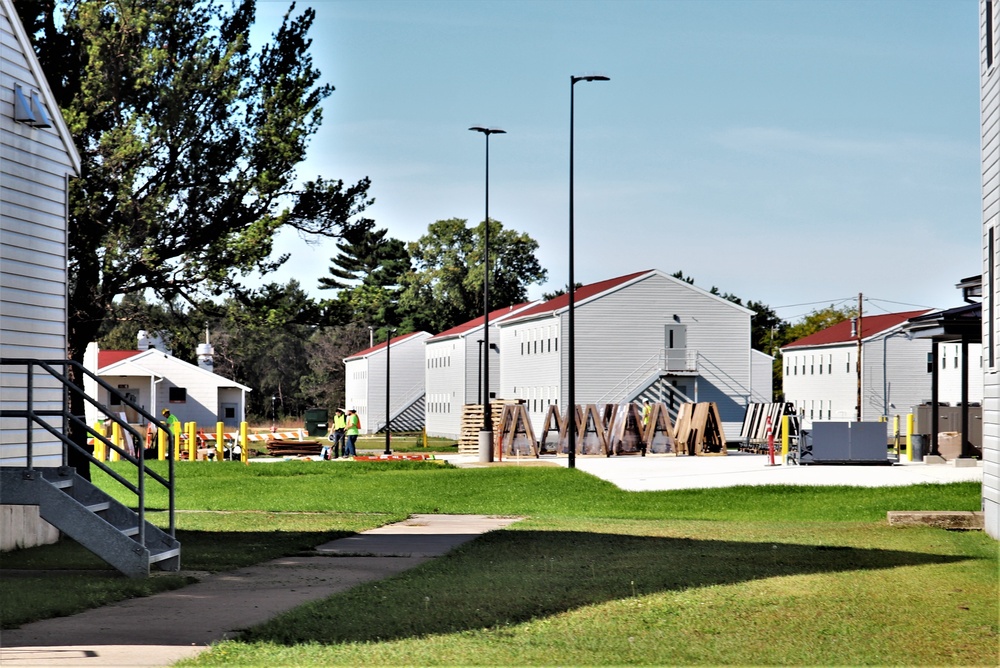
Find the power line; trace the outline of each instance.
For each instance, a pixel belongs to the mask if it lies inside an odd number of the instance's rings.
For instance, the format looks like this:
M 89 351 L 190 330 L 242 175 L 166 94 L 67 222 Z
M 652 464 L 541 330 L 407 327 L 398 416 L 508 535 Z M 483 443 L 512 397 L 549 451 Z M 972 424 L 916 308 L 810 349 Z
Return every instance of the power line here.
M 818 304 L 826 304 L 841 303 L 848 300 L 855 298 L 853 297 L 844 298 L 831 300 L 826 300 L 802 303 L 771 307 L 773 309 L 778 309 L 813 305 Z

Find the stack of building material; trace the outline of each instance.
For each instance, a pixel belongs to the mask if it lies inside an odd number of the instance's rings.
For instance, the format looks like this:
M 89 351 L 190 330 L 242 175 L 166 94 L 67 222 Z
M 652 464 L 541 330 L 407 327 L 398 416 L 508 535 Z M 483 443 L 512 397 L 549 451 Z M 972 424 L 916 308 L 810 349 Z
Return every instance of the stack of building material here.
M 675 431 L 676 454 L 700 455 L 711 454 L 726 454 L 726 442 L 717 406 L 714 402 L 684 403 L 679 411 Z
M 532 456 L 537 458 L 539 454 L 533 429 L 524 404 L 510 404 L 504 406 L 500 420 L 495 430 L 495 434 L 499 458 Z
M 667 407 L 663 402 L 652 403 L 644 430 L 643 438 L 647 452 L 657 454 L 676 453 L 674 436 L 675 432 Z
M 483 406 L 479 404 L 465 404 L 463 408 L 460 437 L 458 443 L 459 454 L 468 454 L 473 455 L 478 454 L 478 447 L 479 435 L 483 427 Z M 492 399 L 490 405 L 494 432 L 502 416 L 504 406 L 508 405 L 524 403 L 520 400 Z
M 740 435 L 742 441 L 740 450 L 762 454 L 768 452 L 768 441 L 767 424 L 770 417 L 771 432 L 775 441 L 780 443 L 782 435 L 781 431 L 783 424 L 782 418 L 787 415 L 795 417 L 795 409 L 791 403 L 750 403 L 747 407 Z M 792 436 L 797 436 L 797 417 L 791 424 Z
M 269 455 L 276 456 L 321 456 L 322 445 L 319 441 L 297 440 L 285 440 L 275 439 L 267 442 L 266 446 Z
M 540 455 L 556 455 L 559 451 L 559 445 L 565 437 L 565 431 L 566 427 L 564 418 L 560 413 L 557 405 L 549 405 L 543 424 L 541 438 L 539 445 L 538 451 Z
M 645 454 L 645 443 L 643 439 L 642 416 L 640 407 L 636 404 L 628 403 L 618 407 L 615 411 L 608 436 L 609 454 L 621 455 L 630 454 Z

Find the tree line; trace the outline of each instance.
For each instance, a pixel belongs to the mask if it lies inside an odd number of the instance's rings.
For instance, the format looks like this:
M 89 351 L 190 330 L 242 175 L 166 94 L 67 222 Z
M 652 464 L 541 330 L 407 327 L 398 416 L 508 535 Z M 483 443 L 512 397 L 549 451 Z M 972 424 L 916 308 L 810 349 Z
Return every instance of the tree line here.
M 324 81 L 310 54 L 315 10 L 290 4 L 279 28 L 260 45 L 250 38 L 256 14 L 256 0 L 151 0 L 109 3 L 105 0 L 18 0 L 16 8 L 81 157 L 81 174 L 70 182 L 68 209 L 68 357 L 81 362 L 88 342 L 98 341 L 106 348 L 134 348 L 138 329 L 167 333 L 174 353 L 190 362 L 208 327 L 218 373 L 254 388 L 248 401 L 251 415 L 268 418 L 275 403 L 283 414 L 299 414 L 309 405 L 337 406 L 343 403 L 343 357 L 384 339 L 388 330 L 440 332 L 482 314 L 484 226 L 491 226 L 491 308 L 526 302 L 528 286 L 544 283 L 548 273 L 536 261 L 537 242 L 493 219 L 474 225 L 457 218 L 435 221 L 415 243 L 395 239 L 364 214 L 372 202 L 368 177 L 352 182 L 299 172 L 335 87 Z M 290 259 L 273 253 L 277 233 L 291 229 L 311 241 L 333 240 L 337 251 L 320 285 L 331 297 L 313 300 L 297 281 L 253 287 L 252 276 L 265 276 Z M 769 352 L 800 331 L 780 320 L 767 305 L 749 300 L 744 305 L 755 311 L 752 346 Z M 74 394 L 71 411 L 83 414 L 83 400 Z M 77 430 L 70 435 L 84 448 L 87 435 Z

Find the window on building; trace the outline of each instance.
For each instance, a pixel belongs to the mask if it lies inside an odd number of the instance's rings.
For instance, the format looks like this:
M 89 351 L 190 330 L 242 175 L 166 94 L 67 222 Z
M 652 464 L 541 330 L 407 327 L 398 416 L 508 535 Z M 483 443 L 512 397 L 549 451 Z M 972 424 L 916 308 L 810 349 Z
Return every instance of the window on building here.
M 993 0 L 986 0 L 985 5 L 985 33 L 986 59 L 988 68 L 992 66 L 994 57 L 994 51 Z
M 186 403 L 186 388 L 174 387 L 170 387 L 168 391 L 168 399 L 169 403 Z
M 987 270 L 986 274 L 987 294 L 987 323 L 986 340 L 989 369 L 996 369 L 996 351 L 995 347 L 996 329 L 995 307 L 996 295 L 995 272 L 997 259 L 995 252 L 996 225 L 987 230 L 988 237 L 987 246 Z M 992 15 L 992 2 L 987 2 L 987 17 Z M 990 35 L 993 29 L 990 28 Z

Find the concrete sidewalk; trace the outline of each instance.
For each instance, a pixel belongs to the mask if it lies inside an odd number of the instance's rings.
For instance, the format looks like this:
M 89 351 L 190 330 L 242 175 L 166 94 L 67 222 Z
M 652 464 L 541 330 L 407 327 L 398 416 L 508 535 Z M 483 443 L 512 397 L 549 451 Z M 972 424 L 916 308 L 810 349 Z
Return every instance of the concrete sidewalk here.
M 236 636 L 239 630 L 268 620 L 281 613 L 308 602 L 330 596 L 364 582 L 387 578 L 445 553 L 483 533 L 509 525 L 518 519 L 483 516 L 415 515 L 408 520 L 321 545 L 315 549 L 317 556 L 283 558 L 231 572 L 204 576 L 200 582 L 178 590 L 122 602 L 67 617 L 49 619 L 0 632 L 0 665 L 5 668 L 17 666 L 165 666 L 203 651 L 210 643 Z

